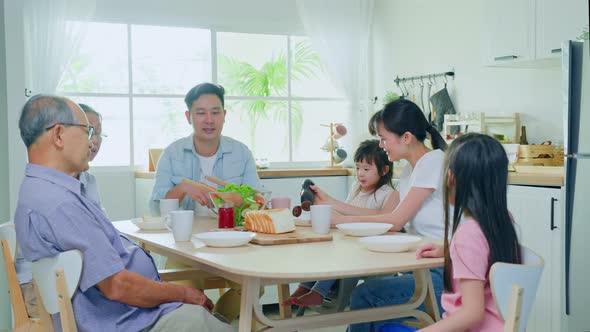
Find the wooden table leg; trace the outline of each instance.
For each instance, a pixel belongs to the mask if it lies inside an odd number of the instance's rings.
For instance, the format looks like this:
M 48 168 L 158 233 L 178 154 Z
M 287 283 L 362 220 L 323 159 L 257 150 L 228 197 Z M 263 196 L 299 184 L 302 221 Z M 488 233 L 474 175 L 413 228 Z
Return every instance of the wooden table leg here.
M 259 292 L 260 284 L 260 279 L 252 277 L 244 277 L 242 285 L 241 300 L 240 305 L 239 328 L 239 332 L 250 332 L 252 328 L 253 308 L 257 301 Z
M 278 289 L 278 298 L 279 310 L 280 318 L 283 319 L 291 318 L 292 316 L 291 305 L 285 306 L 281 304 L 290 297 L 290 293 L 289 284 L 279 284 L 281 285 L 277 285 Z
M 431 275 L 430 270 L 422 270 L 422 281 L 424 284 L 423 286 L 427 288 L 426 296 L 424 302 L 425 307 L 425 311 L 435 322 L 440 320 L 440 314 L 438 304 L 436 297 L 436 294 L 434 289 Z

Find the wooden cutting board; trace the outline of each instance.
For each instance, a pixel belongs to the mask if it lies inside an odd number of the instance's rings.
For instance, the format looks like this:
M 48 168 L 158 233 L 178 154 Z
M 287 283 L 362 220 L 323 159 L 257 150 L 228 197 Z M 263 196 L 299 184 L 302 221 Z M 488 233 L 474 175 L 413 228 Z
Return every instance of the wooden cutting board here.
M 269 234 L 257 233 L 255 238 L 249 242 L 251 243 L 261 245 L 278 245 L 287 244 L 306 243 L 313 242 L 332 241 L 332 234 L 327 234 L 325 235 L 313 233 L 310 228 L 304 229 L 298 228 L 293 232 L 281 234 Z

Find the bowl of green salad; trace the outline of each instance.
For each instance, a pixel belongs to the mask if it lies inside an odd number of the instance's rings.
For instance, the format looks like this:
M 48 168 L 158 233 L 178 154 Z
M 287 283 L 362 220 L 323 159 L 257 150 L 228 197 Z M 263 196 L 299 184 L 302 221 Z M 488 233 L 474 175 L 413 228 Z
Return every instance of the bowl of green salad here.
M 266 208 L 267 204 L 270 199 L 271 191 L 256 190 L 247 185 L 242 185 L 230 184 L 215 191 L 209 193 L 212 204 L 211 210 L 216 214 L 217 214 L 219 208 L 223 206 L 233 206 L 234 210 L 234 220 L 235 226 L 243 226 L 244 218 L 245 213 L 249 211 L 258 210 Z M 230 202 L 223 199 L 222 197 L 227 197 L 226 193 L 236 193 L 240 195 L 242 204 L 240 205 L 235 204 L 235 199 Z

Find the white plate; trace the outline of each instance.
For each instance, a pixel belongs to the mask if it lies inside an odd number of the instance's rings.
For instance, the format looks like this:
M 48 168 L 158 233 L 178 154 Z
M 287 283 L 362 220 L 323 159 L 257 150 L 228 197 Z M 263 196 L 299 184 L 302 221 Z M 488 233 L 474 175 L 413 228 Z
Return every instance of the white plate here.
M 419 242 L 421 241 L 421 238 L 417 236 L 403 235 L 385 235 L 381 236 L 372 236 L 359 239 L 359 242 L 366 246 L 369 250 L 373 251 L 382 252 L 402 252 L 410 250 L 413 247 Z
M 228 231 L 215 231 L 213 232 L 209 232 L 196 234 L 192 236 L 203 242 L 206 246 L 215 247 L 235 247 L 244 245 L 255 237 L 256 233 L 250 232 Z
M 149 219 L 145 220 L 143 219 L 145 218 L 135 218 L 131 219 L 132 224 L 133 223 L 139 228 L 143 230 L 162 230 L 167 229 L 164 223 L 163 218 L 164 217 L 149 217 Z
M 380 235 L 385 233 L 394 225 L 385 223 L 376 223 L 361 222 L 357 223 L 338 224 L 335 226 L 347 235 L 354 236 L 371 236 Z

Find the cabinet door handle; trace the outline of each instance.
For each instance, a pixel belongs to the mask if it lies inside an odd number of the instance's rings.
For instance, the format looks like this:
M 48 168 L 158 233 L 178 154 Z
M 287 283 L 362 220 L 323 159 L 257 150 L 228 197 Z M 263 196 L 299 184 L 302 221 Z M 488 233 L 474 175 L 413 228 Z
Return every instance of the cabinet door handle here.
M 507 56 L 503 56 L 495 57 L 494 60 L 497 61 L 512 60 L 518 58 L 518 56 L 514 55 L 505 55 Z
M 552 49 L 551 52 L 553 54 L 561 53 L 562 51 L 562 49 L 560 48 L 555 48 L 557 49 Z
M 558 228 L 559 227 L 555 226 L 555 220 L 554 215 L 555 217 L 554 211 L 555 213 L 555 202 L 558 201 L 557 199 L 552 197 L 551 200 L 551 217 L 550 230 L 553 230 Z

